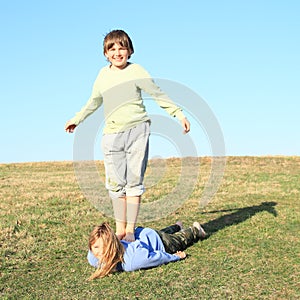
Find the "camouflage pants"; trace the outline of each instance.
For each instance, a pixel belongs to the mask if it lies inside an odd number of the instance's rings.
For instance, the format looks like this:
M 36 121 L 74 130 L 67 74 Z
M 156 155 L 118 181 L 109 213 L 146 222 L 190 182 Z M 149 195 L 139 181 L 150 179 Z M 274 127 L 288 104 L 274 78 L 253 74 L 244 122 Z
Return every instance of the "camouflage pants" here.
M 175 224 L 163 229 L 159 230 L 156 231 L 160 237 L 164 245 L 166 252 L 172 254 L 177 252 L 178 251 L 182 251 L 196 242 L 200 239 L 200 234 L 199 230 L 195 227 L 191 227 L 181 230 L 179 225 Z

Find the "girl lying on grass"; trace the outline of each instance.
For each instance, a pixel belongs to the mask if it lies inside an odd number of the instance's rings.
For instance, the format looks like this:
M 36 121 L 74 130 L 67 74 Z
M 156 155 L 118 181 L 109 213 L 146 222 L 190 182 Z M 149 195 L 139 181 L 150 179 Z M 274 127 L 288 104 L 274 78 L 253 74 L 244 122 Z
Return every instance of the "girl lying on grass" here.
M 89 264 L 97 269 L 90 279 L 101 278 L 113 272 L 120 271 L 131 271 L 153 267 L 186 258 L 184 250 L 200 239 L 205 239 L 206 233 L 198 222 L 194 222 L 192 227 L 184 229 L 180 221 L 175 224 L 161 230 L 156 230 L 149 228 L 137 227 L 135 231 L 135 242 L 130 242 L 123 240 L 119 240 L 117 236 L 107 222 L 95 227 L 90 235 L 89 244 L 88 260 Z

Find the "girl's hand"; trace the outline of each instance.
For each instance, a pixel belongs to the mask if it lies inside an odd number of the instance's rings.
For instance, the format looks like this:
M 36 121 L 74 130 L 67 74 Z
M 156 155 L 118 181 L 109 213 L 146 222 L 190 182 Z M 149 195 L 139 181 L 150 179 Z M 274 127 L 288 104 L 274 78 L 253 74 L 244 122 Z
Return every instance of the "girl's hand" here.
M 178 251 L 175 253 L 173 254 L 177 256 L 181 258 L 179 259 L 184 259 L 186 257 L 186 253 L 182 251 Z
M 185 118 L 181 120 L 182 125 L 184 129 L 184 132 L 183 133 L 185 134 L 189 132 L 190 130 L 190 124 L 188 120 L 186 119 L 188 118 Z
M 65 126 L 65 131 L 69 133 L 73 133 L 76 127 L 77 126 L 70 121 L 68 121 Z

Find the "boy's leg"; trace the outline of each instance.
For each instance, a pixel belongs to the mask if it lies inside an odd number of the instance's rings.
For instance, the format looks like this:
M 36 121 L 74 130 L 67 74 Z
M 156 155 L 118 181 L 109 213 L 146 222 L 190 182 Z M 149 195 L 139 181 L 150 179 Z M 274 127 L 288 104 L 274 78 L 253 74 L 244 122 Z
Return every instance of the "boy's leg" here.
M 127 220 L 127 222 L 125 230 L 126 236 L 125 234 L 124 240 L 129 241 L 134 241 L 135 239 L 134 235 L 136 220 L 137 222 L 137 217 L 139 212 L 141 196 L 127 196 L 126 199 Z
M 166 252 L 171 253 L 175 253 L 178 251 L 182 251 L 196 242 L 201 238 L 201 234 L 197 227 L 189 227 L 173 234 L 169 234 L 165 232 L 161 231 L 157 231 L 157 232 L 161 238 L 163 243 L 165 247 Z
M 126 233 L 126 198 L 124 197 L 118 197 L 120 198 L 112 199 L 113 208 L 116 225 L 116 234 L 117 236 L 120 240 L 123 239 Z
M 150 134 L 149 123 L 145 122 L 140 124 L 128 131 L 127 136 L 125 149 L 127 162 L 126 179 L 127 183 L 125 187 L 126 192 L 127 206 L 127 219 L 126 234 L 125 239 L 130 241 L 134 240 L 134 229 L 136 224 L 140 206 L 141 196 L 144 192 L 144 188 L 143 184 L 144 174 L 146 170 L 148 159 L 149 135 Z
M 102 139 L 102 150 L 104 155 L 104 159 L 106 178 L 106 188 L 108 189 L 110 197 L 112 201 L 116 225 L 116 235 L 121 239 L 125 236 L 126 228 L 126 200 L 125 189 L 126 181 L 125 177 L 126 171 L 126 157 L 123 144 L 123 137 L 122 133 L 120 134 L 112 134 L 104 135 Z

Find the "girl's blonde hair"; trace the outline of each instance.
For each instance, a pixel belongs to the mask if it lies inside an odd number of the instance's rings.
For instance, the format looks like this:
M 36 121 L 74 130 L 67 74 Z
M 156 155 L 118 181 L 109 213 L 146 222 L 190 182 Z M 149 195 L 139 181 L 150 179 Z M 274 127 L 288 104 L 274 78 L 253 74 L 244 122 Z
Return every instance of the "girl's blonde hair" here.
M 103 51 L 104 55 L 110 48 L 112 48 L 115 43 L 117 43 L 126 48 L 129 52 L 128 60 L 134 52 L 133 44 L 129 36 L 125 31 L 121 30 L 114 30 L 110 32 L 105 36 L 103 44 Z
M 112 229 L 106 221 L 100 225 L 95 227 L 91 233 L 89 239 L 88 245 L 90 250 L 92 250 L 92 246 L 96 241 L 96 240 L 100 238 L 102 242 L 103 248 L 103 252 L 100 260 L 99 261 L 99 266 L 93 275 L 89 279 L 102 278 L 116 270 L 116 266 L 119 262 L 123 262 L 124 248 L 120 241 Z

